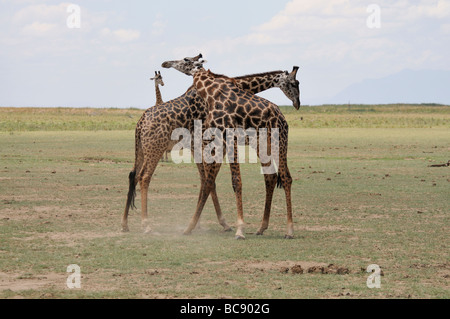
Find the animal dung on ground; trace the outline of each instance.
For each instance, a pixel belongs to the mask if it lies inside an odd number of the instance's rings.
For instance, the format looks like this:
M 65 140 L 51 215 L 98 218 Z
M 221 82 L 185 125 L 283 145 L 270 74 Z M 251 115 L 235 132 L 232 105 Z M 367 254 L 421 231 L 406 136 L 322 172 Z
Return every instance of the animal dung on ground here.
M 305 273 L 316 274 L 334 274 L 343 275 L 348 274 L 350 273 L 349 269 L 345 267 L 341 267 L 333 264 L 329 264 L 327 267 L 321 266 L 313 266 L 309 267 L 305 270 L 303 269 L 301 265 L 294 265 L 294 266 L 290 268 L 291 273 L 294 274 L 301 274 Z M 284 273 L 288 273 L 289 272 L 289 268 L 284 267 L 282 268 L 281 268 L 280 272 Z
M 294 274 L 303 274 L 304 271 L 302 267 L 300 266 L 302 265 L 296 265 L 291 268 L 291 272 Z

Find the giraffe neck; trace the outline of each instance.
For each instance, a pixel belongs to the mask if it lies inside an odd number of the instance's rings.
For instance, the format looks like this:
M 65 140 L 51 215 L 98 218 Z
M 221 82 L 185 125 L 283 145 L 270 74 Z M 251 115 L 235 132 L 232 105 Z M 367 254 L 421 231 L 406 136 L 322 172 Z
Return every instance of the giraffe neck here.
M 251 75 L 238 77 L 234 78 L 238 86 L 245 90 L 250 92 L 256 94 L 271 88 L 280 86 L 280 76 L 285 72 L 281 71 L 273 71 L 275 72 L 270 72 Z
M 156 105 L 159 105 L 164 103 L 162 99 L 161 93 L 159 87 L 159 86 L 156 82 L 155 84 L 156 100 Z
M 281 83 L 281 75 L 285 72 L 281 71 L 275 71 L 271 72 L 249 75 L 232 78 L 235 82 L 238 87 L 242 89 L 251 93 L 256 94 L 275 87 L 280 87 Z M 228 78 L 225 76 L 215 74 L 208 70 L 201 70 L 194 75 L 194 80 L 201 80 L 206 78 L 204 77 L 223 77 Z

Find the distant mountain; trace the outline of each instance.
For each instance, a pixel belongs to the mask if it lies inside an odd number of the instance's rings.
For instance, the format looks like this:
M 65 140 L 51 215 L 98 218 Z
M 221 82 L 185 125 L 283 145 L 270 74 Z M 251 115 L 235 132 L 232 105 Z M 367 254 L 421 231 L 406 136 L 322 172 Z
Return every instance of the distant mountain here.
M 450 104 L 450 71 L 430 70 L 424 70 L 416 71 L 407 69 L 392 75 L 378 79 L 367 79 L 349 86 L 328 101 L 331 104 L 379 104 L 402 103 L 431 103 Z

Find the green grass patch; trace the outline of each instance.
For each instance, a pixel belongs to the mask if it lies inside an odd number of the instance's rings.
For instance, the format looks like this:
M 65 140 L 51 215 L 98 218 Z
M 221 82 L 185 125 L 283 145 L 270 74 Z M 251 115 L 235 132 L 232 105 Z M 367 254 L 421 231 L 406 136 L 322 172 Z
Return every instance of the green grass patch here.
M 120 232 L 120 223 L 128 188 L 128 175 L 134 160 L 134 127 L 124 130 L 52 130 L 26 131 L 2 129 L 0 137 L 0 298 L 364 298 L 449 298 L 448 283 L 450 272 L 448 239 L 450 202 L 448 167 L 428 167 L 449 160 L 449 127 L 445 125 L 419 128 L 332 127 L 310 128 L 292 125 L 293 117 L 321 114 L 306 108 L 296 112 L 283 108 L 290 123 L 288 162 L 293 181 L 292 192 L 295 227 L 295 239 L 283 240 L 286 224 L 284 191 L 275 190 L 270 225 L 264 236 L 255 235 L 262 217 L 265 196 L 264 181 L 257 165 L 242 164 L 243 195 L 246 241 L 235 241 L 232 233 L 223 233 L 216 220 L 212 202 L 208 200 L 201 219 L 201 228 L 186 236 L 181 235 L 195 209 L 200 185 L 195 164 L 160 163 L 150 184 L 149 211 L 153 234 L 143 235 L 140 221 L 140 209 L 130 212 L 130 233 Z M 222 209 L 228 222 L 233 225 L 236 220 L 235 196 L 232 190 L 228 165 L 224 164 L 217 180 L 217 188 Z M 348 269 L 350 273 L 345 275 L 312 273 L 294 274 L 282 270 L 299 263 L 306 270 L 309 266 L 334 264 Z M 82 271 L 81 290 L 68 290 L 66 267 L 77 263 Z M 381 289 L 368 289 L 366 283 L 368 274 L 364 271 L 372 263 L 382 267 Z M 136 112 L 135 117 L 124 122 L 136 121 L 142 110 L 106 110 L 104 121 L 117 121 L 127 112 Z M 348 116 L 361 110 L 339 113 L 344 106 L 330 106 L 331 117 Z M 448 117 L 447 108 L 419 105 L 414 108 L 439 110 L 438 117 Z M 55 113 L 53 121 L 66 121 L 67 110 L 62 110 L 61 119 Z M 385 107 L 370 106 L 367 114 L 377 116 L 378 109 Z M 431 113 L 417 111 L 414 116 L 430 115 Z M 139 191 L 136 204 L 140 204 Z

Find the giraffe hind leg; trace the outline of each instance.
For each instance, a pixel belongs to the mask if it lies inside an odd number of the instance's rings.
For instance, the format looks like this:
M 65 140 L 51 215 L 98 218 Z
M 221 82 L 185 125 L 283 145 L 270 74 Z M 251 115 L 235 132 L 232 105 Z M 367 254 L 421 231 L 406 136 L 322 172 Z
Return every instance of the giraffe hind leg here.
M 153 174 L 158 164 L 160 159 L 163 154 L 163 150 L 154 150 L 154 152 L 151 152 L 152 156 L 146 159 L 138 175 L 138 179 L 141 187 L 141 223 L 145 233 L 151 233 L 151 228 L 148 219 L 148 193 L 149 185 L 151 181 Z

